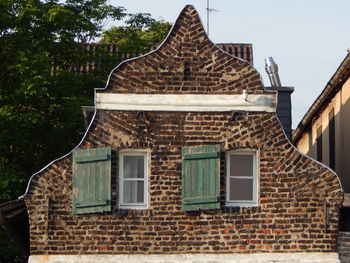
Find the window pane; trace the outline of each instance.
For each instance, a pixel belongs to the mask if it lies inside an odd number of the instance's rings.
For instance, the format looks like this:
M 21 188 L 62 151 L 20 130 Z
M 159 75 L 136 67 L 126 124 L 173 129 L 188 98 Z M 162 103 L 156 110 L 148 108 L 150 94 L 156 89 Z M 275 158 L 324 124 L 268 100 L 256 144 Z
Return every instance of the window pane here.
M 124 162 L 123 168 L 124 178 L 144 178 L 144 156 L 124 156 Z
M 138 181 L 137 184 L 137 202 L 140 203 L 144 203 L 144 182 L 142 181 Z
M 235 155 L 230 155 L 230 176 L 234 177 L 235 176 L 253 176 L 253 155 L 239 155 L 233 154 Z
M 131 203 L 129 204 L 136 203 L 144 203 L 144 182 L 142 181 L 124 181 L 123 188 L 123 203 Z
M 241 200 L 252 201 L 253 199 L 253 179 L 242 179 L 230 178 L 230 200 L 232 201 Z

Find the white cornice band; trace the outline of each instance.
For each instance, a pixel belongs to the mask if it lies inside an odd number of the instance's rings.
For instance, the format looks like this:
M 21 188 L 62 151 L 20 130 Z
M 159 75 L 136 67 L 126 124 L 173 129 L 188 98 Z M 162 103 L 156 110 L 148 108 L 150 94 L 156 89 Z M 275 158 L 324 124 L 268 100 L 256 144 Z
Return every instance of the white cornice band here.
M 104 93 L 97 93 L 95 103 L 96 109 L 111 110 L 129 110 L 162 111 L 187 111 L 203 112 L 222 111 L 232 111 L 234 110 L 260 112 L 276 112 L 276 98 L 275 94 L 267 95 L 249 95 L 246 100 L 242 95 L 209 95 L 187 94 L 126 94 Z

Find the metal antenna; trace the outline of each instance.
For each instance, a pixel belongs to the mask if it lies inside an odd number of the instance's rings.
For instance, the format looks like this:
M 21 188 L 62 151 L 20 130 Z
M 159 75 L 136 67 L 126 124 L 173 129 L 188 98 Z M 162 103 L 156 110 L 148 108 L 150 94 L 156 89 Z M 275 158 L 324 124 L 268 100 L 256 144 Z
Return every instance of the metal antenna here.
M 207 0 L 207 9 L 206 7 L 207 13 L 207 34 L 209 38 L 209 16 L 210 12 L 214 12 L 213 11 L 217 12 L 219 10 L 217 10 L 210 8 L 209 4 L 209 0 Z
M 207 13 L 207 34 L 209 37 L 209 11 L 210 13 L 209 8 L 209 0 L 207 0 L 207 9 L 206 7 Z

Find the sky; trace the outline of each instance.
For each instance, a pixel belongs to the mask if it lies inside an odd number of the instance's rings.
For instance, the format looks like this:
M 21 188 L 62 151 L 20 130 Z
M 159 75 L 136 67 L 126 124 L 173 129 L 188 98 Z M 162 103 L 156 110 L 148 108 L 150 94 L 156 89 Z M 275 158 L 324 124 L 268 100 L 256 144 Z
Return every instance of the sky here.
M 269 80 L 264 68 L 264 58 L 272 56 L 279 67 L 280 78 L 283 86 L 293 86 L 295 90 L 292 96 L 292 128 L 296 127 L 306 112 L 323 89 L 347 54 L 347 50 L 350 46 L 350 0 L 244 0 L 210 0 L 210 8 L 218 10 L 210 13 L 209 37 L 213 43 L 253 43 L 254 65 L 261 75 L 265 86 L 270 86 Z M 109 0 L 110 4 L 124 7 L 128 13 L 135 13 L 140 12 L 149 13 L 155 18 L 161 18 L 167 21 L 174 23 L 182 9 L 188 4 L 192 4 L 197 10 L 205 27 L 207 23 L 206 9 L 208 0 Z

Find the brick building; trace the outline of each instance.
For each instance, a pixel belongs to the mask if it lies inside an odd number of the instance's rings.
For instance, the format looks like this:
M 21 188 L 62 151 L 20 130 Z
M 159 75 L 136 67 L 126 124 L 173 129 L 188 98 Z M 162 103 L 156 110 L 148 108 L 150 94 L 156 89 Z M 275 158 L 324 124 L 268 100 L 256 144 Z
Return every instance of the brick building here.
M 24 198 L 28 209 L 30 228 L 30 262 L 255 262 L 339 262 L 336 252 L 338 209 L 343 197 L 339 180 L 334 172 L 303 155 L 288 141 L 276 116 L 276 93 L 264 89 L 259 73 L 246 61 L 233 56 L 220 49 L 207 38 L 197 13 L 192 6 L 186 6 L 175 23 L 168 37 L 158 49 L 146 55 L 125 61 L 113 70 L 105 89 L 96 91 L 94 116 L 81 143 L 69 154 L 53 162 L 31 178 Z

